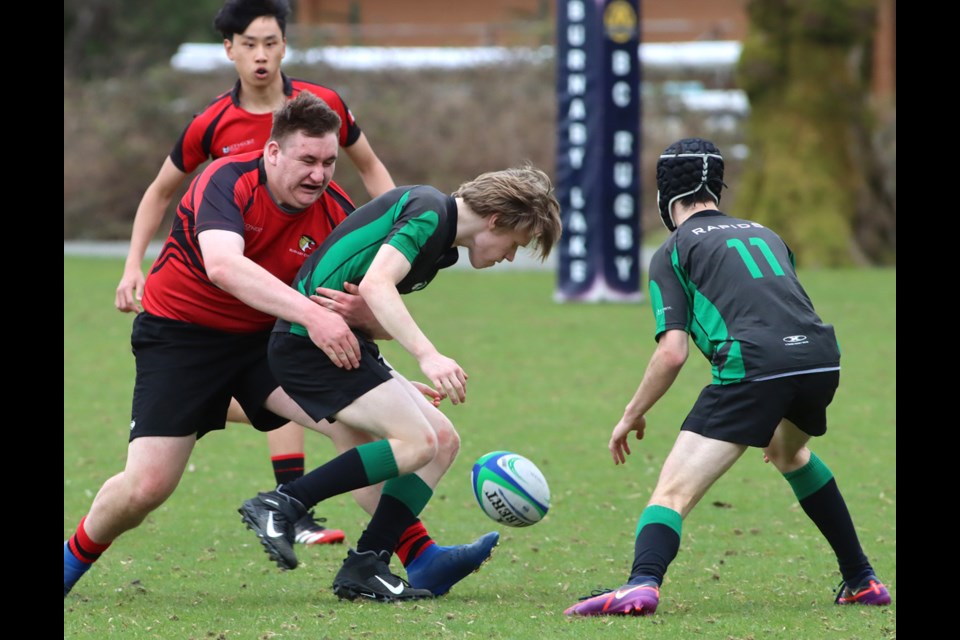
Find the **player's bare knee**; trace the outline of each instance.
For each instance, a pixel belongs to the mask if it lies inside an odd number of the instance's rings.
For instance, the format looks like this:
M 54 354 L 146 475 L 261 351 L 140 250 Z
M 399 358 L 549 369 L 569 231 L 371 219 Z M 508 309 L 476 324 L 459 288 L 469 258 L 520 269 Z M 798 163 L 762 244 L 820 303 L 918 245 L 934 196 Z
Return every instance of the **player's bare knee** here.
M 763 450 L 768 460 L 782 473 L 788 473 L 796 470 L 804 466 L 809 461 L 810 455 L 809 449 L 805 447 L 795 450 L 789 450 L 785 447 L 779 446 L 770 446 Z
M 127 505 L 129 512 L 145 515 L 151 512 L 163 504 L 173 493 L 178 483 L 170 481 L 164 478 L 151 478 L 139 482 L 132 486 L 127 498 Z
M 433 422 L 437 438 L 438 449 L 437 456 L 442 457 L 451 464 L 455 459 L 459 452 L 461 443 L 459 435 L 452 423 L 444 415 L 441 420 Z
M 424 433 L 415 440 L 408 440 L 395 447 L 394 452 L 400 474 L 410 473 L 430 463 L 437 455 L 438 451 L 437 438 L 431 429 L 429 433 Z
M 425 435 L 418 448 L 419 453 L 418 460 L 421 466 L 428 464 L 436 458 L 439 450 L 438 439 L 435 433 L 431 431 Z

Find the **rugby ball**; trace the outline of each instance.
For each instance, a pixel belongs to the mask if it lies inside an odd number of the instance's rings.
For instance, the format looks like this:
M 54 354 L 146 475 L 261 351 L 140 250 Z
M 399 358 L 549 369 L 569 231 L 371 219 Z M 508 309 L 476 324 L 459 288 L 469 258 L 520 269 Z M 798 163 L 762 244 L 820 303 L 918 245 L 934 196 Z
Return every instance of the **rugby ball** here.
M 471 475 L 473 492 L 481 508 L 488 517 L 501 524 L 513 527 L 525 527 L 538 523 L 546 514 L 550 505 L 550 492 L 546 479 L 536 465 L 524 456 L 506 451 L 494 451 L 481 456 L 474 464 Z

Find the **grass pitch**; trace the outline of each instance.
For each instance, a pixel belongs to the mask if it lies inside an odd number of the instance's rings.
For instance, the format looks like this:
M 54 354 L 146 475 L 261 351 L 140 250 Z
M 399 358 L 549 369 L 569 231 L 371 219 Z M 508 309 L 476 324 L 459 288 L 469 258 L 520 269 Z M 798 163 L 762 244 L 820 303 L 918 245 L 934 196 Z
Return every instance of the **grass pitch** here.
M 831 410 L 828 434 L 811 446 L 832 469 L 849 504 L 867 554 L 892 593 L 895 604 L 886 608 L 835 607 L 832 590 L 840 580 L 832 552 L 797 504 L 787 483 L 752 449 L 713 488 L 685 522 L 680 553 L 666 577 L 657 614 L 649 618 L 566 619 L 562 610 L 595 588 L 619 586 L 629 573 L 635 526 L 684 415 L 709 377 L 708 364 L 695 351 L 671 392 L 649 413 L 647 434 L 626 465 L 614 467 L 606 447 L 609 433 L 636 387 L 654 346 L 650 305 L 560 305 L 552 302 L 553 273 L 444 272 L 427 290 L 404 298 L 425 331 L 443 353 L 457 359 L 470 375 L 467 404 L 444 407 L 462 435 L 462 452 L 422 517 L 439 544 L 461 543 L 498 528 L 503 538 L 491 561 L 441 599 L 396 605 L 340 602 L 330 590 L 347 546 L 297 547 L 302 566 L 291 573 L 276 569 L 235 511 L 242 501 L 273 484 L 265 437 L 247 426 L 234 425 L 201 439 L 178 491 L 139 528 L 120 537 L 64 601 L 64 638 L 257 639 L 525 639 L 584 638 L 851 639 L 896 638 L 896 270 L 809 271 L 800 274 L 822 317 L 836 325 L 843 352 L 841 386 Z M 64 257 L 64 539 L 71 534 L 105 479 L 122 469 L 125 459 L 134 365 L 129 346 L 130 317 L 112 309 L 113 292 L 122 269 L 121 260 Z M 476 457 L 498 448 L 516 451 L 536 461 L 552 486 L 552 506 L 545 520 L 525 530 L 500 527 L 484 516 L 470 492 L 469 472 Z M 348 496 L 321 503 L 317 512 L 355 541 L 368 519 Z M 311 468 L 330 458 L 334 451 L 323 436 L 308 434 L 307 463 Z M 410 378 L 421 379 L 414 363 L 396 344 L 382 343 L 386 357 Z

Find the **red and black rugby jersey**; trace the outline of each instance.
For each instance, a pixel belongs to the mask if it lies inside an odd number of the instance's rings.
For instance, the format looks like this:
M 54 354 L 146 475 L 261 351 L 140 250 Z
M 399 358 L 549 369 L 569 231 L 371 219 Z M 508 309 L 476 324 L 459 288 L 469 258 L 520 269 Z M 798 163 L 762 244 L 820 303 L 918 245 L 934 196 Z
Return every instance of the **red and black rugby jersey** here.
M 231 332 L 253 332 L 271 329 L 276 318 L 252 308 L 213 284 L 207 276 L 197 237 L 198 232 L 211 229 L 233 230 L 243 235 L 245 243 L 244 255 L 266 269 L 288 286 L 307 257 L 355 207 L 345 193 L 332 181 L 318 200 L 305 210 L 292 213 L 277 205 L 266 186 L 266 175 L 262 165 L 262 149 L 255 152 L 216 160 L 195 178 L 180 203 L 169 235 L 147 278 L 142 302 L 143 308 L 151 314 Z
M 239 79 L 232 90 L 217 97 L 187 125 L 171 152 L 170 157 L 176 167 L 185 173 L 191 173 L 206 160 L 261 150 L 267 142 L 272 126 L 272 113 L 254 114 L 241 109 L 239 97 L 240 85 Z M 330 106 L 342 118 L 338 144 L 344 148 L 352 145 L 359 138 L 361 131 L 348 107 L 337 93 L 331 89 L 311 82 L 284 77 L 284 93 L 290 100 L 304 90 L 315 94 Z

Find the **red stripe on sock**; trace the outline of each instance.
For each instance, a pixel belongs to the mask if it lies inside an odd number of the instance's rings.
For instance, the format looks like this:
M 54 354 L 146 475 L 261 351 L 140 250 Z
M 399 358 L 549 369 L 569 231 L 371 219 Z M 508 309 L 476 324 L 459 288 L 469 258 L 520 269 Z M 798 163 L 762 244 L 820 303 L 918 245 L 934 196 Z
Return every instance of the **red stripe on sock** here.
M 80 522 L 74 535 L 70 539 L 69 544 L 71 552 L 81 561 L 90 564 L 109 547 L 111 543 L 102 544 L 94 542 L 86 533 L 84 525 L 86 518 L 85 515 Z
M 426 549 L 435 543 L 431 538 L 420 520 L 419 520 L 405 530 L 401 536 L 395 552 L 398 558 L 405 567 Z
M 271 462 L 277 484 L 282 485 L 291 482 L 300 478 L 304 475 L 305 469 L 305 455 L 302 453 L 294 453 L 275 456 L 271 457 Z
M 271 461 L 279 461 L 293 459 L 305 459 L 305 453 L 295 453 L 293 454 L 286 454 L 274 456 L 271 457 Z
M 68 547 L 72 555 L 80 561 L 86 564 L 91 564 L 92 560 L 85 557 L 83 553 L 78 549 L 76 542 L 76 532 L 68 541 Z

